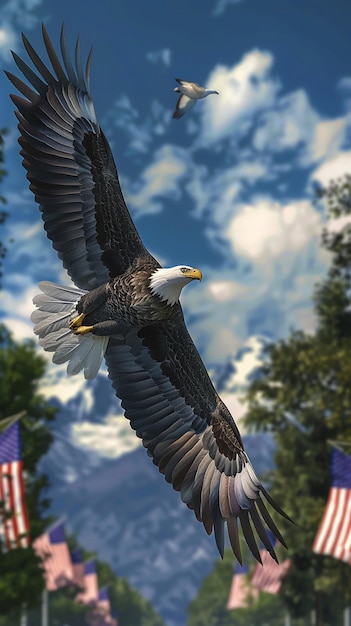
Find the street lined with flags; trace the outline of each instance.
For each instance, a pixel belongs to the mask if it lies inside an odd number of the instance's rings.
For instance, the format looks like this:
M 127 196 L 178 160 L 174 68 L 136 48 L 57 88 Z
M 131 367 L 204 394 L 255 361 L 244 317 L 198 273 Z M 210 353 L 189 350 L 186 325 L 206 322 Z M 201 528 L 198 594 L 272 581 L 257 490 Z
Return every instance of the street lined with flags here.
M 75 601 L 88 605 L 91 609 L 87 616 L 89 626 L 118 626 L 118 620 L 112 613 L 107 587 L 99 588 L 94 558 L 83 562 L 83 551 L 78 547 L 70 553 L 68 546 L 65 539 L 64 524 L 63 520 L 58 520 L 33 542 L 33 549 L 42 560 L 42 564 L 45 581 L 45 591 L 43 597 L 43 612 L 46 616 L 43 623 L 47 624 L 48 618 L 48 593 L 66 586 L 74 586 L 81 590 L 75 597 Z

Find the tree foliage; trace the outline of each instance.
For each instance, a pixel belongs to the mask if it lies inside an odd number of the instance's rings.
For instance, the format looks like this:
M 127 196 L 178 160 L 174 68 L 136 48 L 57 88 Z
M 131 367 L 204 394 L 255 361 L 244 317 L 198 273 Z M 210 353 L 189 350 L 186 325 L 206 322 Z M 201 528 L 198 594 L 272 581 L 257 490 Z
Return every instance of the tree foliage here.
M 27 414 L 22 420 L 21 434 L 22 438 L 22 455 L 25 472 L 26 499 L 32 540 L 42 533 L 46 522 L 45 517 L 47 513 L 48 501 L 45 497 L 45 490 L 48 485 L 46 477 L 39 474 L 37 468 L 39 460 L 48 450 L 52 440 L 50 432 L 45 424 L 54 417 L 54 411 L 38 392 L 39 382 L 45 370 L 45 360 L 37 355 L 33 344 L 29 342 L 21 344 L 15 342 L 10 333 L 4 326 L 0 326 L 0 395 L 1 399 L 0 420 L 23 410 Z M 30 606 L 38 602 L 43 588 L 43 576 L 38 566 L 39 562 L 32 549 L 17 549 L 6 553 L 0 552 L 0 617 L 15 607 L 21 607 L 23 602 Z
M 249 390 L 250 409 L 247 420 L 252 427 L 273 432 L 277 446 L 276 459 L 276 470 L 271 476 L 273 492 L 278 501 L 295 522 L 295 526 L 285 524 L 285 534 L 293 564 L 283 589 L 283 600 L 294 615 L 304 615 L 314 608 L 317 613 L 317 623 L 334 625 L 340 621 L 342 609 L 351 603 L 351 569 L 349 565 L 333 558 L 320 556 L 311 552 L 311 546 L 323 514 L 330 485 L 329 463 L 331 449 L 330 440 L 341 440 L 351 442 L 351 322 L 350 297 L 351 225 L 347 223 L 351 210 L 351 177 L 330 185 L 320 196 L 327 204 L 330 227 L 325 228 L 322 239 L 323 247 L 330 252 L 331 264 L 326 279 L 316 286 L 315 295 L 316 332 L 312 335 L 294 330 L 286 341 L 281 341 L 269 347 L 261 379 L 254 382 Z M 338 224 L 330 220 L 341 220 Z
M 331 557 L 312 554 L 311 547 L 323 514 L 330 486 L 329 464 L 331 448 L 330 441 L 341 440 L 351 443 L 351 224 L 351 176 L 346 178 L 319 192 L 320 200 L 326 204 L 329 219 L 322 236 L 322 245 L 330 256 L 330 267 L 325 279 L 316 286 L 314 296 L 316 329 L 313 335 L 294 329 L 287 339 L 268 346 L 260 378 L 251 383 L 248 392 L 249 410 L 246 420 L 249 428 L 272 433 L 276 442 L 275 469 L 266 479 L 275 498 L 294 521 L 294 526 L 281 518 L 277 520 L 289 547 L 289 554 L 281 554 L 280 558 L 292 558 L 293 565 L 283 583 L 279 597 L 263 593 L 247 608 L 228 612 L 225 607 L 228 597 L 233 571 L 231 558 L 227 553 L 224 562 L 218 562 L 189 607 L 188 626 L 240 626 L 245 624 L 273 626 L 284 623 L 284 612 L 289 611 L 293 626 L 309 625 L 311 612 L 315 610 L 317 626 L 341 626 L 343 608 L 351 605 L 351 569 L 349 565 Z

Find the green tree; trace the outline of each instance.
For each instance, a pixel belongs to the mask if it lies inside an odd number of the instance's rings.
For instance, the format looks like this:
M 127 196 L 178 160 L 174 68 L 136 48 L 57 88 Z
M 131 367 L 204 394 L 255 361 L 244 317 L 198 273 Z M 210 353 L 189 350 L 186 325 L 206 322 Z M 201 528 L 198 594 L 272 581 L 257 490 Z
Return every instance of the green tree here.
M 51 434 L 45 424 L 54 417 L 54 411 L 38 392 L 39 383 L 45 370 L 45 360 L 37 355 L 33 344 L 29 342 L 18 344 L 4 326 L 0 326 L 0 395 L 1 399 L 0 420 L 23 410 L 27 414 L 22 420 L 21 436 L 22 442 L 22 455 L 25 472 L 25 480 L 26 500 L 29 518 L 31 537 L 33 539 L 43 532 L 46 523 L 45 516 L 49 502 L 45 497 L 45 491 L 48 485 L 47 478 L 37 472 L 38 461 L 48 450 L 52 440 Z M 5 554 L 1 548 L 0 561 L 0 624 L 9 625 L 4 616 L 16 606 L 15 614 L 18 614 L 22 603 L 31 606 L 39 602 L 43 586 L 43 579 L 38 560 L 31 548 L 12 550 Z
M 346 222 L 351 212 L 351 178 L 347 177 L 319 193 L 327 205 L 329 219 L 343 218 L 343 228 L 325 229 L 322 240 L 323 246 L 330 252 L 331 263 L 327 278 L 316 287 L 315 296 L 316 332 L 312 335 L 294 330 L 286 341 L 279 341 L 268 348 L 262 378 L 252 383 L 248 393 L 250 405 L 247 422 L 251 427 L 273 432 L 277 446 L 276 469 L 271 476 L 272 490 L 278 501 L 295 522 L 295 527 L 281 520 L 289 548 L 289 556 L 294 562 L 283 588 L 283 600 L 295 616 L 305 615 L 312 609 L 316 610 L 317 624 L 334 626 L 341 621 L 341 610 L 351 602 L 351 569 L 349 565 L 333 558 L 316 555 L 311 552 L 311 546 L 324 510 L 330 485 L 329 462 L 331 449 L 330 440 L 345 440 L 351 442 L 351 325 L 350 298 L 351 226 Z

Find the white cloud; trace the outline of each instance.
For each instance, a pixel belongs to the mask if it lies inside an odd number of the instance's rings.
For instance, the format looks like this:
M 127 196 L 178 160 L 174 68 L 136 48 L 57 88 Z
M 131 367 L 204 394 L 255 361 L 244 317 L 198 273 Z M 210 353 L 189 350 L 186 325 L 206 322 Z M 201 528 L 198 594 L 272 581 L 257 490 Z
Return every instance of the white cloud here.
M 241 420 L 241 418 L 245 416 L 246 410 L 246 406 L 241 402 L 237 398 L 235 394 L 229 393 L 222 393 L 221 398 L 228 409 L 237 425 L 238 425 Z M 241 435 L 244 435 L 241 423 L 240 425 Z
M 185 150 L 174 146 L 165 144 L 155 153 L 153 161 L 150 165 L 146 167 L 139 178 L 139 183 L 131 188 L 127 188 L 126 196 L 129 204 L 137 214 L 150 214 L 159 212 L 162 208 L 161 197 L 170 197 L 175 200 L 181 196 L 180 180 L 185 177 L 188 170 L 188 158 Z
M 229 68 L 225 66 L 217 66 L 211 73 L 207 82 L 207 87 L 218 91 L 220 95 L 207 98 L 203 103 L 201 140 L 202 144 L 209 144 L 233 136 L 243 135 L 250 127 L 257 112 L 267 109 L 274 102 L 279 86 L 278 82 L 270 75 L 273 64 L 273 57 L 271 53 L 258 50 L 254 50 L 245 54 L 239 63 Z
M 17 47 L 17 36 L 13 29 L 11 25 L 3 21 L 0 25 L 0 56 L 3 60 L 7 62 L 11 57 L 10 50 L 15 50 Z
M 314 207 L 308 200 L 296 201 L 282 206 L 282 205 L 269 199 L 262 199 L 251 205 L 243 206 L 230 223 L 227 234 L 235 254 L 238 254 L 245 258 L 255 261 L 277 257 L 290 253 L 296 254 L 321 232 L 321 217 Z
M 129 97 L 124 94 L 117 99 L 103 117 L 102 124 L 109 139 L 112 150 L 114 143 L 111 134 L 114 128 L 120 129 L 126 134 L 128 141 L 128 153 L 141 155 L 150 153 L 152 142 L 164 134 L 171 120 L 171 115 L 169 109 L 167 108 L 156 99 L 151 101 L 150 110 L 143 112 L 142 119 L 138 110 L 133 106 Z
M 141 440 L 137 438 L 123 414 L 118 415 L 109 415 L 102 424 L 95 424 L 86 421 L 72 424 L 72 443 L 81 448 L 89 450 L 102 457 L 114 459 L 142 445 Z
M 253 142 L 254 147 L 260 151 L 268 151 L 279 152 L 284 150 L 296 148 L 300 144 L 309 144 L 313 136 L 314 129 L 319 120 L 319 116 L 310 104 L 307 94 L 302 90 L 298 90 L 279 99 L 275 104 L 274 109 L 264 114 L 261 122 L 254 135 Z
M 243 191 L 263 179 L 268 180 L 272 177 L 268 166 L 263 160 L 253 159 L 248 162 L 244 159 L 235 165 L 217 170 L 211 174 L 206 167 L 199 165 L 194 165 L 191 171 L 191 179 L 186 183 L 186 188 L 194 203 L 193 214 L 199 218 L 208 218 L 208 234 L 211 239 L 226 230 L 229 221 L 235 213 Z
M 9 0 L 1 6 L 0 23 L 0 57 L 7 61 L 10 59 L 10 50 L 18 50 L 20 39 L 20 32 L 24 29 L 28 30 L 34 27 L 39 21 L 37 17 L 33 14 L 33 10 L 40 6 L 43 0 Z
M 166 66 L 169 66 L 171 63 L 171 52 L 169 48 L 166 48 L 147 53 L 146 57 L 150 62 L 154 63 L 158 63 L 160 62 Z
M 347 76 L 349 77 L 344 77 L 339 80 L 337 85 L 340 90 L 348 92 L 351 91 L 351 77 Z
M 38 287 L 34 286 L 26 275 L 15 274 L 11 276 L 11 289 L 4 289 L 1 293 L 1 320 L 13 334 L 16 340 L 34 339 L 33 329 L 33 325 L 29 317 L 34 309 L 32 300 L 38 291 Z
M 327 230 L 332 233 L 339 233 L 345 228 L 350 226 L 351 222 L 351 215 L 349 214 L 347 215 L 341 215 L 340 217 L 333 219 L 329 219 L 326 225 Z
M 351 174 L 351 151 L 345 151 L 340 153 L 321 164 L 311 175 L 311 180 L 319 183 L 326 188 L 331 181 L 342 177 L 346 174 Z
M 211 297 L 216 301 L 220 303 L 232 301 L 241 296 L 246 290 L 245 286 L 232 280 L 213 280 L 208 282 L 207 288 Z
M 344 140 L 348 121 L 346 117 L 344 117 L 331 120 L 325 120 L 318 123 L 315 128 L 314 136 L 312 140 L 310 149 L 312 161 L 316 161 L 334 156 L 340 149 Z
M 227 8 L 231 6 L 239 3 L 243 1 L 241 0 L 217 0 L 212 14 L 217 17 L 225 12 Z

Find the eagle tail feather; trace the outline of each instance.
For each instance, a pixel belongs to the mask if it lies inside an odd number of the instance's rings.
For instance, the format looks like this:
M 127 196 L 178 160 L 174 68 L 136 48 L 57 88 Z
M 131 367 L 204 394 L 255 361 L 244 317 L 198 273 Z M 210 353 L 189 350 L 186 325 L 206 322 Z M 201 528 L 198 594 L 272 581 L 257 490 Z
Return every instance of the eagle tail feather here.
M 32 314 L 31 318 L 34 323 L 34 332 L 38 335 L 41 346 L 47 351 L 54 352 L 52 361 L 57 364 L 67 363 L 67 373 L 72 376 L 83 370 L 85 378 L 89 380 L 95 378 L 98 372 L 107 347 L 109 337 L 93 335 L 92 333 L 77 336 L 69 326 L 71 320 L 77 313 L 76 306 L 79 300 L 86 292 L 80 289 L 59 285 L 48 281 L 38 283 L 42 293 L 35 296 L 33 301 L 37 308 Z

